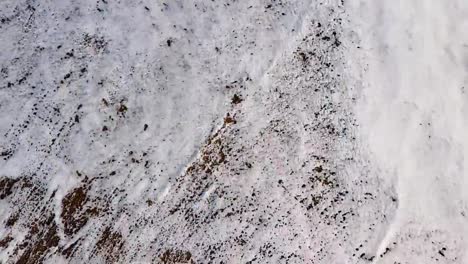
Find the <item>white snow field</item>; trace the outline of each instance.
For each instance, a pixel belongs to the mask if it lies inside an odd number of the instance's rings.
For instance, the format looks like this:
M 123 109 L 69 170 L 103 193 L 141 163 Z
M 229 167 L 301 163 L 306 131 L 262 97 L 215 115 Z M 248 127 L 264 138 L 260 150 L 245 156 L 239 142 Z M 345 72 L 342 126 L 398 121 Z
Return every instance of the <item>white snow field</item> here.
M 0 0 L 0 263 L 392 263 L 468 263 L 467 177 L 466 173 L 468 100 L 466 70 L 468 66 L 468 2 L 459 0 L 443 1 L 401 0 L 388 1 L 222 0 L 170 1 L 156 0 L 122 1 L 102 0 Z
M 394 186 L 398 196 L 398 208 L 379 247 L 381 252 L 395 241 L 399 245 L 384 259 L 377 259 L 375 263 L 468 263 L 468 224 L 467 218 L 468 158 L 468 95 L 466 90 L 468 78 L 468 2 L 464 1 L 354 1 L 349 11 L 356 24 L 356 32 L 361 40 L 361 62 L 365 69 L 360 100 L 357 104 L 357 114 L 360 125 L 360 133 L 366 144 L 361 146 L 368 149 L 372 156 L 373 167 L 378 167 L 380 176 Z

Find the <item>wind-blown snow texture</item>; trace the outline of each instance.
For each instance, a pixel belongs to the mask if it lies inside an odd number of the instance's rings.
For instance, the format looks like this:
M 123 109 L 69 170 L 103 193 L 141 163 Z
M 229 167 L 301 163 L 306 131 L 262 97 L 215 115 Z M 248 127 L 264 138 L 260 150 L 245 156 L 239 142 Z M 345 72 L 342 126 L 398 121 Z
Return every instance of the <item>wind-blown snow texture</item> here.
M 412 45 L 413 39 L 398 39 L 410 23 L 416 30 L 440 10 L 425 2 L 382 4 L 359 0 L 350 5 L 342 1 L 88 1 L 58 1 L 6 0 L 0 1 L 0 157 L 0 262 L 11 263 L 465 263 L 466 197 L 463 193 L 466 144 L 463 138 L 466 112 L 463 70 L 457 70 L 449 84 L 452 97 L 442 99 L 448 68 L 433 77 L 431 86 L 437 93 L 426 100 L 417 97 L 428 92 L 426 75 L 406 75 L 417 71 L 417 58 L 425 58 L 424 68 L 434 72 L 430 62 L 444 60 L 427 57 L 434 47 L 444 49 L 444 43 L 430 39 L 414 49 L 410 62 L 403 45 Z M 462 1 L 446 6 L 463 18 Z M 459 25 L 445 18 L 447 30 L 462 33 Z M 445 125 L 453 129 L 452 138 L 440 138 L 449 132 L 440 132 Z M 459 110 L 460 123 L 449 121 L 450 114 Z M 413 37 L 417 38 L 433 34 L 430 27 Z M 461 47 L 446 51 L 456 60 Z M 403 62 L 406 72 L 398 69 Z

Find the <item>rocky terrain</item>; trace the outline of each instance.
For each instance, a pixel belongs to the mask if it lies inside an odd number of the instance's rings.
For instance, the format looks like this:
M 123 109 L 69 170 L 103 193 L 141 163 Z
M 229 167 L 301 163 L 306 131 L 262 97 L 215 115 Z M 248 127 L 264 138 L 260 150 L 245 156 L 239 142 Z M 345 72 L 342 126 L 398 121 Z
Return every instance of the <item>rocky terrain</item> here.
M 431 123 L 447 120 L 447 115 L 433 121 L 430 113 L 434 106 L 423 107 L 407 98 L 391 97 L 392 89 L 376 88 L 384 81 L 405 88 L 403 74 L 389 70 L 402 56 L 380 35 L 389 27 L 374 26 L 383 10 L 392 10 L 392 5 L 337 1 L 268 0 L 242 1 L 116 1 L 106 0 L 64 1 L 2 0 L 0 6 L 0 263 L 401 263 L 465 263 L 466 232 L 453 232 L 466 224 L 463 192 L 467 145 L 455 137 L 453 146 L 441 140 L 421 148 L 408 148 L 400 135 L 412 135 L 406 118 L 413 108 L 422 110 L 421 119 L 411 119 L 430 131 Z M 422 209 L 427 200 L 418 197 L 441 196 L 452 192 L 454 199 L 447 198 L 439 205 L 456 204 L 448 214 Z M 428 165 L 451 172 L 431 176 L 416 178 L 415 170 Z M 458 149 L 457 163 L 432 163 L 441 156 L 452 157 L 452 149 Z M 449 222 L 421 220 L 437 215 L 434 219 L 455 219 Z M 460 189 L 454 188 L 452 177 L 459 177 Z M 441 183 L 442 189 L 429 187 Z M 428 87 L 418 82 L 415 87 Z

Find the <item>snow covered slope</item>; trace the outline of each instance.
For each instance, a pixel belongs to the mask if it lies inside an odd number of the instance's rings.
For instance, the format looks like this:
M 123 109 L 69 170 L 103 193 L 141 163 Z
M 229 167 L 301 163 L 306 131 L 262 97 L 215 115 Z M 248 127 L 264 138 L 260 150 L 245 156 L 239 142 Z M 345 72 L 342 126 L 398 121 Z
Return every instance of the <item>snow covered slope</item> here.
M 4 0 L 0 2 L 0 263 L 433 263 L 466 263 L 464 236 L 466 197 L 463 192 L 466 145 L 464 134 L 466 123 L 463 24 L 467 5 L 455 0 L 450 4 L 417 1 L 403 2 L 270 0 L 240 1 L 116 1 L 104 0 L 64 1 Z
M 376 263 L 468 263 L 468 221 L 467 217 L 468 159 L 468 97 L 466 89 L 468 78 L 468 2 L 464 1 L 355 1 L 349 10 L 355 24 L 354 28 L 362 41 L 360 45 L 362 64 L 365 68 L 362 96 L 358 104 L 358 115 L 361 126 L 360 132 L 373 156 L 374 166 L 380 168 L 382 177 L 393 183 L 398 193 L 399 204 L 397 212 L 380 247 L 380 252 L 393 243 L 399 244 L 389 255 Z

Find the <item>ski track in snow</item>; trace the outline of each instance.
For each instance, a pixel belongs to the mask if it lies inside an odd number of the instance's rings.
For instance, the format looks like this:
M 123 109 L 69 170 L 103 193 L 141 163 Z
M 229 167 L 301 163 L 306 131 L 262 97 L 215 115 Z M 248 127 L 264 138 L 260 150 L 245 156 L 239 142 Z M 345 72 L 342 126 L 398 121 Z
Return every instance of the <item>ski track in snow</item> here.
M 449 3 L 429 1 L 176 1 L 57 1 L 5 0 L 0 3 L 0 156 L 0 263 L 467 263 L 465 171 L 467 98 L 465 89 L 468 39 L 466 32 L 468 5 L 458 0 Z

